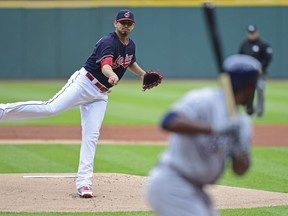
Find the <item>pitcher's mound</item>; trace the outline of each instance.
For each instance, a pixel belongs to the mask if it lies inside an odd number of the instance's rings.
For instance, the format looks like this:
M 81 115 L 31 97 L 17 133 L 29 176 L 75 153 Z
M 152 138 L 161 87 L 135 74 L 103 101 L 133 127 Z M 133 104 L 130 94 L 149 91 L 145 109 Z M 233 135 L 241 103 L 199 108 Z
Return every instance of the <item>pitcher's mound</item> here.
M 0 200 L 0 212 L 75 212 L 126 211 L 150 211 L 145 199 L 145 185 L 148 177 L 133 176 L 122 174 L 94 174 L 93 179 L 93 187 L 94 197 L 89 199 L 81 198 L 77 195 L 75 185 L 75 179 L 73 175 L 69 174 L 4 174 L 0 176 L 1 180 L 0 189 L 1 193 Z M 288 205 L 288 194 L 270 192 L 221 186 L 211 186 L 206 189 L 213 197 L 217 208 L 235 208 L 264 206 L 281 205 Z

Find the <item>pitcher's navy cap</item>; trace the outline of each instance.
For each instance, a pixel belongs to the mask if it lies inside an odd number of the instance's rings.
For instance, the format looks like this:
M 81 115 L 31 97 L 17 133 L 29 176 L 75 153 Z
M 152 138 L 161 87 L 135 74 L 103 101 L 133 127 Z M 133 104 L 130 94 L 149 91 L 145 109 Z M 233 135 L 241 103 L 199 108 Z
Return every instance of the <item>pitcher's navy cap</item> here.
M 243 88 L 248 85 L 256 85 L 256 84 L 261 67 L 261 65 L 259 61 L 253 57 L 246 55 L 237 54 L 229 57 L 224 61 L 223 66 L 224 70 L 230 75 L 232 87 L 234 90 L 238 90 Z
M 127 10 L 120 10 L 117 15 L 116 17 L 116 21 L 120 21 L 127 20 L 132 22 L 135 23 L 134 16 L 134 15 L 131 11 Z
M 256 32 L 257 31 L 257 27 L 254 25 L 251 24 L 247 26 L 247 31 L 251 33 Z

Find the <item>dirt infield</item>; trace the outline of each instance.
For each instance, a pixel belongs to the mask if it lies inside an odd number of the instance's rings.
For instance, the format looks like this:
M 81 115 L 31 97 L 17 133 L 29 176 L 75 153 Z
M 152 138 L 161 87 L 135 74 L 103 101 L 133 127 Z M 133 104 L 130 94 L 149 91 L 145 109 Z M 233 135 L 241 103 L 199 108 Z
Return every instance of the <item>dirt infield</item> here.
M 85 199 L 81 198 L 76 194 L 74 178 L 69 174 L 29 174 L 1 175 L 1 182 L 0 211 L 9 212 L 101 212 L 124 211 L 148 211 L 150 210 L 145 199 L 145 185 L 148 177 L 133 176 L 122 174 L 113 174 L 97 173 L 93 177 L 94 192 L 96 196 L 91 199 Z M 213 198 L 216 208 L 220 209 L 227 208 L 248 208 L 266 206 L 288 205 L 288 194 L 230 187 L 216 185 L 205 188 Z
M 12 140 L 20 142 L 25 142 L 25 140 L 40 140 L 45 141 L 62 140 L 70 140 L 74 142 L 80 142 L 81 136 L 81 128 L 78 126 L 8 126 L 4 127 L 0 127 L 0 141 L 3 143 L 8 142 Z M 131 143 L 135 144 L 140 143 L 165 143 L 169 134 L 162 131 L 156 126 L 122 126 L 103 126 L 100 132 L 100 139 L 99 143 L 112 142 L 117 143 Z M 254 127 L 254 136 L 253 145 L 258 146 L 288 146 L 288 125 L 258 125 Z
M 91 199 L 82 199 L 77 195 L 75 187 L 75 174 L 40 174 L 6 174 L 0 175 L 1 182 L 0 187 L 1 194 L 0 199 L 0 212 L 85 212 L 116 211 L 150 211 L 145 199 L 145 186 L 147 177 L 134 176 L 122 174 L 116 174 L 98 173 L 93 176 L 93 181 L 95 197 Z M 80 144 L 81 134 L 81 128 L 77 126 L 6 126 L 1 128 L 0 133 L 0 143 L 34 143 L 46 142 L 65 143 L 76 143 Z M 210 186 L 206 188 L 213 198 L 216 208 L 248 208 L 265 206 L 288 205 L 288 194 L 222 186 Z M 155 126 L 105 126 L 101 129 L 100 144 L 108 143 L 143 144 L 165 144 L 167 139 L 168 135 Z M 255 137 L 253 141 L 253 145 L 258 146 L 288 146 L 288 140 L 287 136 L 288 126 L 266 126 L 255 126 Z

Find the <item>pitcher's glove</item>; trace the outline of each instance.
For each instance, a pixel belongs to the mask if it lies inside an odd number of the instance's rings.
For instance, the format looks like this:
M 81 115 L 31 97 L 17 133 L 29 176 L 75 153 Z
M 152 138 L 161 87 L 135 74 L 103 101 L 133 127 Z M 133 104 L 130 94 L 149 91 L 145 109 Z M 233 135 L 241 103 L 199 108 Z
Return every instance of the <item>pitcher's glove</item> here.
M 142 86 L 143 91 L 148 90 L 146 89 L 150 89 L 154 87 L 155 87 L 161 83 L 163 76 L 160 72 L 150 70 L 144 75 L 143 82 L 143 88 Z

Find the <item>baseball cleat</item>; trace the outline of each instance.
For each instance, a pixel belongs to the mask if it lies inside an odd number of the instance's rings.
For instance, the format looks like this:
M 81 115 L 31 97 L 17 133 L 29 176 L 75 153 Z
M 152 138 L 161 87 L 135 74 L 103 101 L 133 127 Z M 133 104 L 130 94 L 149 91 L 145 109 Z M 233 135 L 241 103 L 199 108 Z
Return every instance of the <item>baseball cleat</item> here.
M 91 198 L 93 197 L 93 193 L 91 187 L 87 186 L 84 186 L 78 189 L 78 191 L 79 196 L 80 196 L 84 198 Z

